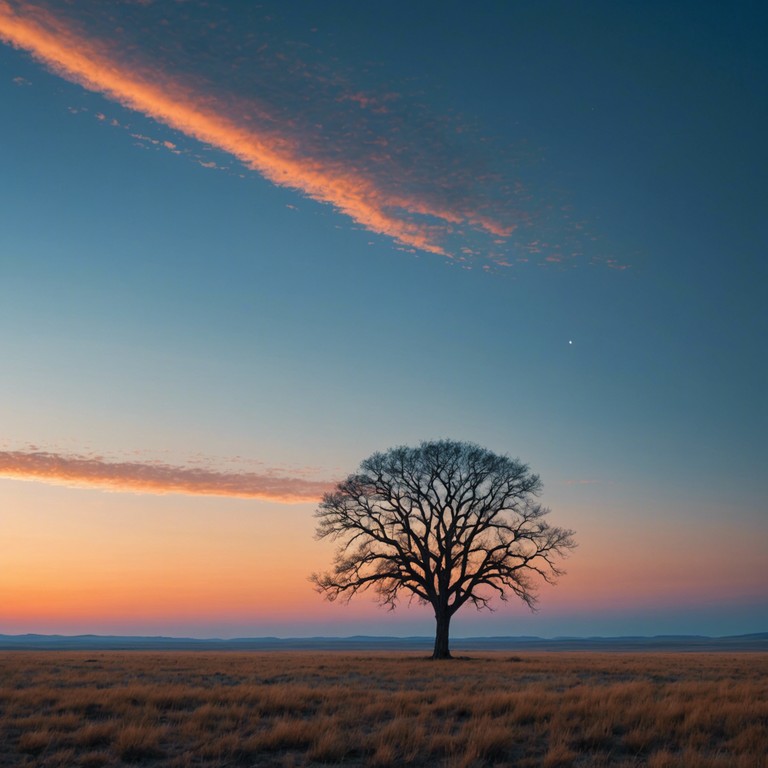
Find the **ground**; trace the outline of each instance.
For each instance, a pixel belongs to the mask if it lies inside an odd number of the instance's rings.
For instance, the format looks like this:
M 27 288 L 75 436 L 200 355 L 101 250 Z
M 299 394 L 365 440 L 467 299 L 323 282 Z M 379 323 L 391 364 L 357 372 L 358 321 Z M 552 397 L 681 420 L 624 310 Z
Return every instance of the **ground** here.
M 256 653 L 158 652 L 7 652 L 0 654 L 0 766 L 165 767 L 288 766 L 498 766 L 533 767 L 768 768 L 768 653 L 477 653 L 465 659 L 434 662 L 411 653 L 260 652 Z

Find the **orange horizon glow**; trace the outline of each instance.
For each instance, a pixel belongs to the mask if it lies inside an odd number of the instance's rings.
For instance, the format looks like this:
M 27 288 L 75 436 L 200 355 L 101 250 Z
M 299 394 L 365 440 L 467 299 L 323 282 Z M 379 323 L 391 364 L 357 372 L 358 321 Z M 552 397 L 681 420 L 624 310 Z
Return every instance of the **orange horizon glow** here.
M 368 230 L 391 238 L 401 245 L 448 257 L 453 257 L 438 241 L 461 222 L 495 236 L 508 237 L 514 229 L 473 211 L 433 204 L 422 196 L 394 194 L 387 191 L 373 179 L 356 172 L 343 162 L 303 156 L 295 139 L 276 131 L 247 123 L 249 110 L 264 111 L 252 103 L 225 101 L 156 70 L 129 68 L 118 61 L 112 48 L 87 37 L 46 10 L 30 3 L 20 3 L 16 10 L 5 0 L 0 0 L 0 38 L 15 47 L 25 50 L 55 73 L 89 90 L 100 93 L 129 109 L 139 112 L 195 139 L 231 154 L 247 167 L 259 173 L 276 185 L 296 189 L 315 200 L 332 205 Z M 428 216 L 432 223 L 408 221 L 404 216 Z
M 208 495 L 157 495 L 151 500 L 129 493 L 96 493 L 93 486 L 76 490 L 56 484 L 8 481 L 3 484 L 4 525 L 0 553 L 4 565 L 0 577 L 0 602 L 4 627 L 61 626 L 84 627 L 172 622 L 180 624 L 210 625 L 282 622 L 371 621 L 385 625 L 388 620 L 370 592 L 354 598 L 349 605 L 329 604 L 313 591 L 308 575 L 331 568 L 336 543 L 314 540 L 313 504 L 291 506 Z M 764 555 L 754 535 L 751 548 L 736 540 L 727 545 L 721 536 L 721 553 L 731 563 L 727 572 L 714 571 L 709 560 L 700 556 L 707 543 L 718 537 L 718 523 L 700 524 L 696 535 L 673 521 L 632 529 L 623 520 L 621 540 L 598 513 L 588 525 L 584 514 L 578 535 L 580 547 L 562 563 L 567 572 L 555 587 L 541 585 L 539 606 L 542 616 L 622 613 L 629 610 L 656 611 L 711 602 L 728 606 L 735 595 L 758 602 L 763 590 L 759 575 L 765 573 Z M 526 608 L 514 598 L 507 605 L 496 600 L 497 617 L 529 616 Z M 394 623 L 411 615 L 405 599 L 392 617 Z M 461 611 L 462 621 L 492 616 L 467 608 Z M 631 548 L 619 544 L 632 540 Z

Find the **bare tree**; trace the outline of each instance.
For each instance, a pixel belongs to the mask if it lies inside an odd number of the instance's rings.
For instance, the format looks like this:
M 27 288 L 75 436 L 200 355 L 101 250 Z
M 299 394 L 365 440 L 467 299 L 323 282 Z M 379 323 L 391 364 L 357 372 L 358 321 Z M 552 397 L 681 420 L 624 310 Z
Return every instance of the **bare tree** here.
M 436 631 L 433 659 L 450 658 L 449 631 L 451 617 L 468 601 L 479 609 L 488 607 L 493 596 L 505 601 L 514 595 L 535 610 L 537 578 L 552 584 L 562 572 L 554 562 L 574 547 L 573 531 L 550 526 L 544 519 L 549 511 L 536 501 L 543 485 L 525 464 L 469 443 L 444 440 L 421 443 L 417 448 L 397 447 L 364 459 L 358 472 L 349 476 L 324 496 L 316 512 L 318 537 L 340 540 L 332 572 L 312 575 L 313 584 L 331 601 L 373 587 L 381 602 L 393 609 L 402 593 L 434 608 Z

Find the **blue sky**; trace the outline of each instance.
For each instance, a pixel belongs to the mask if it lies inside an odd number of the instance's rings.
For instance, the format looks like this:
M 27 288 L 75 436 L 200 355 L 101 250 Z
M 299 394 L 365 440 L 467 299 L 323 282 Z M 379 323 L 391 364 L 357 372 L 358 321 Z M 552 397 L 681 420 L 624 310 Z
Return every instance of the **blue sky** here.
M 312 539 L 312 499 L 291 503 L 264 488 L 264 476 L 322 483 L 344 476 L 373 451 L 441 436 L 469 440 L 525 460 L 542 476 L 553 523 L 575 528 L 579 546 L 559 587 L 543 594 L 541 612 L 531 617 L 519 606 L 460 617 L 464 634 L 735 633 L 766 629 L 766 447 L 765 260 L 766 10 L 759 4 L 497 3 L 351 4 L 210 4 L 13 2 L 0 4 L 4 164 L 0 237 L 1 475 L 15 571 L 0 582 L 8 631 L 150 631 L 197 634 L 311 634 L 328 627 L 394 633 L 432 625 L 425 611 L 380 612 L 364 600 L 345 608 L 323 604 L 304 577 L 328 560 L 328 551 Z M 107 593 L 88 594 L 82 584 L 101 581 L 102 565 L 85 552 L 108 549 L 131 530 L 144 574 L 156 573 L 167 552 L 156 547 L 162 520 L 191 528 L 175 574 L 156 577 L 165 612 L 140 611 L 135 562 L 117 573 L 125 611 L 106 615 Z M 180 582 L 197 583 L 188 553 L 215 539 L 222 564 L 232 537 L 238 541 L 237 572 L 211 577 L 207 603 L 167 609 Z M 284 602 L 244 594 L 224 615 L 211 608 L 237 578 L 255 584 L 268 569 L 285 589 Z M 212 495 L 188 483 L 190 470 L 228 473 L 248 490 Z M 49 524 L 78 532 L 67 557 L 34 537 Z M 59 57 L 77 49 L 91 57 L 79 75 L 41 46 L 45 32 L 60 45 Z M 160 109 L 136 105 L 136 88 L 151 83 L 164 100 Z M 103 81 L 106 64 L 136 78 L 121 92 Z M 165 467 L 152 488 L 136 486 L 136 473 L 152 474 Z M 184 129 L 173 115 L 195 107 Z

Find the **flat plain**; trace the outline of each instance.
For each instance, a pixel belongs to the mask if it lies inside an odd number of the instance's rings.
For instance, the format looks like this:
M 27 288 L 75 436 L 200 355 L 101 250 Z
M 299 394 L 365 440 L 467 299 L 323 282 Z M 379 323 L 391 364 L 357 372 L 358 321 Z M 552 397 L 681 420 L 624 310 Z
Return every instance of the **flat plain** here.
M 768 653 L 478 653 L 456 660 L 433 662 L 413 653 L 209 652 L 23 652 L 0 652 L 0 766 L 78 766 L 94 768 L 137 765 L 179 768 L 241 766 L 439 766 L 469 768 L 484 766 L 537 767 L 768 768 Z

